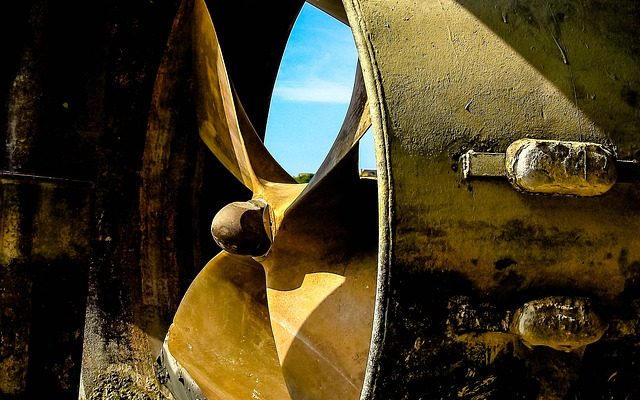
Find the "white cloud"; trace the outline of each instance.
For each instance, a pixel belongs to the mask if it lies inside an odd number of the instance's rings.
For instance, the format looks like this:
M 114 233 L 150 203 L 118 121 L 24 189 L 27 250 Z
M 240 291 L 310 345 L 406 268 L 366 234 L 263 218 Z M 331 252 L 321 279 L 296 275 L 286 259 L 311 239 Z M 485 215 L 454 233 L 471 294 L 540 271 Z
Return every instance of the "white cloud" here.
M 342 83 L 319 79 L 295 81 L 283 81 L 279 82 L 274 91 L 274 96 L 283 101 L 308 102 L 325 103 L 348 104 L 351 98 L 352 86 Z
M 348 104 L 350 100 L 357 59 L 356 51 L 351 32 L 348 27 L 312 6 L 305 4 L 295 24 L 287 45 L 278 74 L 273 94 L 273 100 L 277 102 L 321 103 L 330 104 Z

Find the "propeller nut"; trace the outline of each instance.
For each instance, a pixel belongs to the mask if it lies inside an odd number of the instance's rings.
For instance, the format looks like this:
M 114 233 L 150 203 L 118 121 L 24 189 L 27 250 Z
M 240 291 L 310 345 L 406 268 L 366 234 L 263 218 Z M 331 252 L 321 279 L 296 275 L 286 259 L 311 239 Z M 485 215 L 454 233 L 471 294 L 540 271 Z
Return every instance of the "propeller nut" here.
M 244 202 L 234 202 L 227 205 L 218 212 L 212 220 L 211 231 L 214 241 L 224 250 L 233 254 L 258 257 L 264 255 L 269 251 L 271 244 L 271 230 L 268 204 L 260 200 L 251 200 Z

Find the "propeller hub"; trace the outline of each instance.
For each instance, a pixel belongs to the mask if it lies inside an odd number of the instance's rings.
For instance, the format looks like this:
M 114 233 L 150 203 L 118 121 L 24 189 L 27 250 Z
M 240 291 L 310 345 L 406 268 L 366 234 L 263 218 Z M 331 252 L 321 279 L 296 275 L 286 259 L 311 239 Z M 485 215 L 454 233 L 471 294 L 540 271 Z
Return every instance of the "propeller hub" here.
M 244 202 L 234 202 L 227 205 L 218 212 L 212 220 L 211 231 L 214 241 L 224 250 L 233 254 L 258 257 L 266 254 L 271 246 L 270 222 L 268 204 L 261 200 L 254 199 Z

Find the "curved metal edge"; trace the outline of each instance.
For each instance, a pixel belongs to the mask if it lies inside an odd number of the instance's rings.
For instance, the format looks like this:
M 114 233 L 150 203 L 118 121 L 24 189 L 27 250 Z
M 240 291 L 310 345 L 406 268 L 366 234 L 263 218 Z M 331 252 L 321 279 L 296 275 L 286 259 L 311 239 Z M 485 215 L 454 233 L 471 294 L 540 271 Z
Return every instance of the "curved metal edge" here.
M 303 200 L 315 192 L 326 192 L 339 185 L 337 182 L 342 182 L 347 175 L 347 179 L 358 179 L 358 150 L 359 142 L 371 125 L 368 101 L 360 65 L 358 62 L 350 103 L 341 127 L 333 144 L 321 165 L 311 180 L 300 194 L 284 213 L 288 213 L 303 202 Z
M 211 15 L 204 0 L 197 0 L 194 5 L 193 12 L 195 22 L 193 29 L 194 53 L 194 74 L 199 81 L 196 104 L 200 137 L 215 156 L 237 179 L 254 192 L 260 188 L 260 180 L 283 183 L 296 183 L 293 179 L 271 155 L 256 131 L 249 118 L 231 81 Z M 218 124 L 213 123 L 217 120 Z
M 349 25 L 348 17 L 342 4 L 341 0 L 308 0 L 308 2 L 334 18 L 347 25 Z
M 393 256 L 393 236 L 392 229 L 394 197 L 391 164 L 389 159 L 388 124 L 386 107 L 380 73 L 377 67 L 377 62 L 374 50 L 368 38 L 366 22 L 362 17 L 359 0 L 343 0 L 347 15 L 355 40 L 369 103 L 378 172 L 379 239 L 378 258 L 378 269 L 376 295 L 372 332 L 372 336 L 364 382 L 361 394 L 361 400 L 374 399 L 378 374 L 379 362 L 385 339 L 387 319 L 389 278 L 391 263 Z
M 91 188 L 95 186 L 95 182 L 84 180 L 80 180 L 61 177 L 46 176 L 7 171 L 0 171 L 0 179 L 5 180 L 22 182 L 35 183 L 37 184 L 42 183 L 49 183 L 59 185 L 64 185 L 85 186 Z
M 177 400 L 205 400 L 207 399 L 193 378 L 189 374 L 172 355 L 168 347 L 167 340 L 165 338 L 160 354 L 157 358 L 154 367 L 156 377 L 160 383 L 166 386 Z

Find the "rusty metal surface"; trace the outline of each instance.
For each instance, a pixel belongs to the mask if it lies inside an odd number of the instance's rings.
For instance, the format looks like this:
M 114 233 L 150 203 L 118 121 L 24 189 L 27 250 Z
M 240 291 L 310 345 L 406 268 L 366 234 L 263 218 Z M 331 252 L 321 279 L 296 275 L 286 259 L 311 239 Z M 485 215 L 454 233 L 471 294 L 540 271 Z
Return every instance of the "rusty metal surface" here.
M 191 20 L 191 2 L 111 2 L 88 5 L 75 0 L 68 4 L 86 18 L 76 19 L 64 7 L 42 0 L 1 7 L 19 22 L 5 53 L 9 72 L 1 72 L 3 167 L 19 172 L 95 181 L 95 221 L 84 238 L 93 237 L 81 396 L 97 400 L 103 394 L 163 398 L 151 375 L 151 354 L 159 350 L 176 302 L 210 249 L 202 244 L 203 216 L 234 200 L 260 199 L 270 206 L 271 245 L 267 254 L 240 260 L 221 254 L 200 274 L 179 310 L 166 346 L 177 346 L 170 352 L 208 394 L 238 399 L 270 392 L 274 398 L 352 399 L 427 398 L 639 398 L 638 363 L 640 256 L 636 151 L 640 148 L 638 94 L 640 90 L 638 34 L 640 10 L 636 1 L 465 1 L 345 0 L 345 10 L 334 0 L 313 2 L 352 27 L 359 51 L 364 83 L 357 79 L 349 114 L 324 165 L 308 185 L 296 185 L 261 145 L 269 100 L 280 56 L 301 1 L 269 3 L 209 2 L 217 35 L 201 1 L 196 1 L 197 19 Z M 605 169 L 595 198 L 531 196 L 516 192 L 503 181 L 463 180 L 458 159 L 467 151 L 498 153 L 520 139 L 591 143 L 616 152 L 619 181 L 608 190 L 612 170 Z M 27 313 L 55 314 L 26 299 L 38 286 L 9 265 L 2 279 L 21 291 L 3 292 L 3 309 L 18 342 L 39 325 L 27 321 Z M 29 377 L 53 375 L 23 366 L 39 358 L 29 358 L 58 339 L 28 350 L 20 344 L 1 347 L 10 379 L 1 382 L 6 393 L 28 393 Z M 378 214 L 374 181 L 357 179 L 356 143 L 369 124 L 373 122 L 378 163 Z M 3 241 L 22 232 L 11 195 L 3 184 Z M 38 223 L 48 245 L 31 247 L 32 255 L 66 236 Z M 195 141 L 197 129 L 223 165 L 212 163 Z M 196 75 L 190 80 L 191 23 L 195 21 Z M 239 40 L 249 26 L 259 33 L 246 43 Z M 190 98 L 192 87 L 199 101 L 197 121 Z M 259 384 L 250 370 L 272 378 Z M 573 156 L 573 172 L 587 165 Z M 13 246 L 1 249 L 9 261 Z M 541 187 L 522 181 L 523 190 Z M 241 190 L 231 173 L 251 192 Z M 207 297 L 211 291 L 229 296 Z
M 95 399 L 107 396 L 164 398 L 169 393 L 155 382 L 151 366 L 181 297 L 200 267 L 215 254 L 209 235 L 210 215 L 237 196 L 246 193 L 208 152 L 197 136 L 197 128 L 191 103 L 192 77 L 179 71 L 186 65 L 190 70 L 190 25 L 188 38 L 181 37 L 185 24 L 173 24 L 181 1 L 148 2 L 110 1 L 90 4 L 75 0 L 60 3 L 40 0 L 1 5 L 3 17 L 12 23 L 3 25 L 3 70 L 0 74 L 0 95 L 3 111 L 0 116 L 1 167 L 17 173 L 92 181 L 95 206 L 87 237 L 93 239 L 90 244 L 89 293 L 84 340 L 81 397 Z M 45 394 L 26 398 L 65 398 L 68 394 L 57 393 L 59 381 L 35 388 Z M 53 295 L 64 273 L 58 276 L 51 270 L 52 276 L 46 275 Z M 50 301 L 52 308 L 63 310 L 65 298 L 59 296 L 60 302 Z M 46 323 L 57 331 L 64 318 Z M 77 398 L 78 372 L 72 379 L 76 392 L 69 398 Z M 214 188 L 213 181 L 225 187 L 224 194 Z M 55 311 L 47 308 L 45 313 L 55 318 Z M 65 348 L 51 345 L 51 353 Z M 49 365 L 40 359 L 43 369 Z M 76 322 L 68 321 L 71 330 Z M 56 340 L 52 334 L 49 345 Z
M 85 182 L 2 172 L 0 179 L 0 397 L 17 398 L 33 398 L 53 396 L 62 400 L 77 397 L 80 373 L 91 237 L 90 233 L 92 204 L 91 185 Z
M 506 174 L 514 187 L 524 192 L 582 196 L 597 196 L 606 193 L 615 183 L 617 179 L 616 160 L 614 152 L 596 143 L 550 141 L 522 139 L 510 144 L 506 151 Z
M 544 346 L 566 352 L 584 350 L 585 346 L 596 342 L 601 339 L 608 326 L 601 320 L 588 298 L 574 298 L 549 297 L 526 303 L 516 311 L 511 324 L 511 330 L 514 334 L 519 335 L 524 344 L 531 346 Z
M 636 164 L 631 161 L 618 161 L 614 151 L 596 143 L 575 142 L 524 138 L 511 143 L 506 149 L 506 153 L 493 153 L 468 151 L 461 157 L 462 171 L 464 179 L 506 177 L 515 189 L 525 193 L 587 197 L 603 195 L 618 181 L 617 166 L 621 164 L 623 171 L 628 164 Z M 631 168 L 627 168 L 626 175 L 633 175 Z M 622 182 L 630 180 L 622 178 Z
M 460 162 L 462 165 L 462 171 L 464 179 L 472 179 L 476 177 L 497 177 L 506 176 L 505 155 L 504 153 L 492 153 L 478 152 L 471 150 L 462 155 Z
M 635 2 L 619 2 L 611 8 L 598 1 L 584 3 L 569 1 L 516 3 L 479 1 L 395 2 L 354 0 L 345 2 L 358 47 L 372 109 L 374 131 L 383 147 L 378 153 L 381 218 L 381 248 L 374 338 L 363 398 L 570 398 L 584 396 L 591 398 L 637 396 L 636 340 L 614 328 L 580 354 L 569 355 L 547 347 L 528 349 L 516 335 L 492 331 L 493 324 L 480 324 L 468 333 L 458 334 L 450 328 L 455 316 L 448 307 L 452 300 L 464 296 L 468 309 L 481 308 L 499 317 L 528 303 L 553 296 L 588 297 L 610 326 L 624 326 L 636 331 L 639 290 L 637 283 L 640 243 L 632 232 L 638 229 L 638 188 L 629 184 L 616 185 L 600 198 L 570 198 L 531 196 L 516 192 L 503 182 L 489 180 L 463 181 L 459 172 L 458 157 L 469 150 L 498 153 L 520 138 L 593 142 L 617 149 L 620 159 L 632 159 L 639 143 L 637 104 L 627 95 L 640 85 L 637 42 L 639 10 Z
M 547 141 L 586 142 L 613 148 L 624 161 L 633 157 L 639 139 L 632 91 L 638 81 L 635 20 L 601 7 L 597 2 L 579 6 L 569 1 L 518 7 L 506 2 L 491 5 L 484 1 L 423 3 L 345 0 L 346 12 L 357 42 L 369 106 L 354 96 L 347 119 L 325 164 L 306 188 L 269 179 L 267 165 L 274 165 L 242 116 L 240 98 L 233 93 L 217 41 L 206 22 L 197 33 L 209 39 L 199 52 L 210 60 L 199 64 L 200 80 L 208 83 L 200 96 L 201 134 L 217 157 L 259 198 L 272 207 L 273 242 L 268 253 L 254 260 L 264 267 L 271 328 L 284 381 L 292 398 L 356 398 L 362 391 L 361 398 L 562 398 L 591 392 L 599 381 L 598 394 L 634 394 L 631 383 L 637 374 L 632 364 L 638 293 L 634 257 L 640 246 L 627 232 L 637 229 L 637 189 L 626 184 L 616 185 L 600 198 L 525 197 L 500 181 L 463 181 L 457 159 L 470 149 L 497 154 L 524 137 Z M 373 246 L 356 244 L 370 222 L 353 216 L 367 201 L 362 181 L 354 180 L 353 146 L 368 117 L 363 109 L 368 109 L 374 126 L 378 164 L 379 241 L 377 274 L 372 270 Z M 570 173 L 559 182 L 577 175 L 591 186 L 612 186 L 612 171 L 604 168 L 604 185 L 590 183 L 591 176 Z M 371 322 L 373 330 L 366 374 L 360 360 Z M 220 378 L 209 373 L 193 379 L 215 388 L 222 386 Z M 503 157 L 495 175 L 520 175 Z M 522 176 L 514 179 L 521 189 L 536 191 L 541 185 L 527 185 Z M 628 2 L 616 7 L 635 15 L 634 5 Z M 375 308 L 370 288 L 377 275 Z M 572 172 L 588 165 L 575 158 Z M 548 166 L 540 164 L 531 171 L 546 171 Z M 348 304 L 352 312 L 337 318 Z M 585 20 L 602 21 L 587 28 Z M 574 325 L 556 323 L 575 318 Z M 605 364 L 606 373 L 592 367 Z M 177 360 L 185 355 L 172 351 Z

